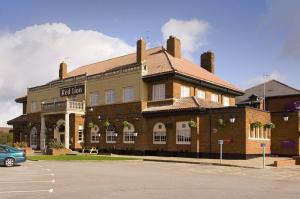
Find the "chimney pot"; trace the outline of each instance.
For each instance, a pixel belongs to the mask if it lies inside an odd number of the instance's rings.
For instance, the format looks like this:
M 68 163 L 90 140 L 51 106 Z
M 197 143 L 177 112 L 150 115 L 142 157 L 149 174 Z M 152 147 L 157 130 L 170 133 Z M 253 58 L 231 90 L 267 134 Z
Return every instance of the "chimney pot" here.
M 215 71 L 215 64 L 214 53 L 210 51 L 208 51 L 201 54 L 201 67 L 212 73 L 216 72 Z
M 142 39 L 144 38 L 140 38 L 137 42 L 137 50 L 136 54 L 137 58 L 136 56 L 136 61 L 137 63 L 142 64 L 143 62 L 144 60 L 145 62 L 146 56 L 146 42 Z
M 63 62 L 62 62 L 59 67 L 59 79 L 64 79 L 67 75 L 67 64 Z
M 171 35 L 167 41 L 167 49 L 168 53 L 172 55 L 172 56 L 177 58 L 181 58 L 181 43 L 179 39 Z

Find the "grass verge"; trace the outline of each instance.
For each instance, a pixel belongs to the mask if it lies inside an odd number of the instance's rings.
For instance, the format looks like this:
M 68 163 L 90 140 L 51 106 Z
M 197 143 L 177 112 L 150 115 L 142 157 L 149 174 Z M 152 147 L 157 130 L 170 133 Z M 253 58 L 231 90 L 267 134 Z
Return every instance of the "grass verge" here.
M 81 160 L 91 160 L 104 161 L 123 160 L 139 160 L 139 158 L 123 157 L 105 156 L 87 155 L 60 155 L 56 156 L 48 155 L 36 155 L 32 156 L 28 156 L 27 159 L 30 160 L 34 161 L 43 160 L 55 160 L 62 161 Z

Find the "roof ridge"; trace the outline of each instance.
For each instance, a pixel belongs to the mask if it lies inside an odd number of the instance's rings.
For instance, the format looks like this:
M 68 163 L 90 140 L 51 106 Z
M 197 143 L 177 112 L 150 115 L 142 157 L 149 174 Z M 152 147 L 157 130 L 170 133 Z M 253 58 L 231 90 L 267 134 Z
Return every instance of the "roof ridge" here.
M 135 52 L 131 52 L 133 53 L 130 53 L 122 55 L 116 57 L 112 57 L 108 59 L 103 60 L 95 62 L 81 66 L 77 67 L 73 70 L 69 72 L 67 73 L 69 73 L 75 70 L 86 67 L 92 65 L 101 63 L 115 59 L 117 59 L 128 56 L 135 54 L 137 53 Z M 146 50 L 146 51 L 156 49 L 156 48 L 159 49 L 161 48 L 162 49 L 164 48 L 161 46 L 156 46 L 158 47 L 154 47 L 147 49 Z
M 169 56 L 169 55 L 166 49 L 162 46 L 163 53 L 164 53 L 167 58 L 168 61 L 170 65 L 172 70 L 175 71 L 177 70 L 174 68 Z
M 276 82 L 282 85 L 294 90 L 300 92 L 300 90 L 297 89 L 286 84 L 275 79 L 271 80 L 275 82 Z
M 192 96 L 192 98 L 199 108 L 201 106 L 197 100 L 195 96 Z

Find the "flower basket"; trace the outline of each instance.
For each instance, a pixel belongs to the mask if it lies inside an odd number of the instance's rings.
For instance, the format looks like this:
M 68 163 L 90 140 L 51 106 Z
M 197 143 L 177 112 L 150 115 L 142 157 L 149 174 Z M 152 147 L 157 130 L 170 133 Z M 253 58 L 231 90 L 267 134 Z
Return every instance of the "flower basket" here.
M 165 123 L 165 127 L 168 129 L 171 129 L 173 126 L 173 124 L 171 123 Z
M 226 125 L 223 119 L 219 118 L 221 119 L 218 119 L 218 126 L 219 128 L 223 128 L 227 126 Z
M 251 123 L 251 127 L 254 128 L 258 128 L 262 127 L 262 123 L 258 121 Z
M 96 125 L 92 122 L 91 121 L 88 125 L 89 128 L 94 128 L 95 126 Z
M 104 120 L 103 127 L 105 127 L 106 128 L 110 126 L 110 123 L 107 119 L 105 122 Z
M 269 129 L 273 129 L 277 126 L 273 123 L 271 122 L 266 124 L 265 123 L 264 127 Z
M 125 120 L 124 122 L 123 120 L 123 127 L 129 127 L 129 122 Z
M 195 121 L 191 120 L 191 122 L 190 120 L 188 124 L 190 128 L 196 128 L 197 127 L 197 123 Z

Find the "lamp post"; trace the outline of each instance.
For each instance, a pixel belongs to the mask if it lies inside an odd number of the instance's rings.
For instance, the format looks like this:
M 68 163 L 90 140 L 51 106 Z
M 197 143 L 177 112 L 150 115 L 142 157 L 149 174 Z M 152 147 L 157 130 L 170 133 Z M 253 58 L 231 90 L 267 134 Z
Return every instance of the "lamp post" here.
M 220 145 L 220 166 L 222 163 L 223 153 L 222 155 L 223 151 L 222 147 L 224 143 L 224 140 L 218 140 L 218 144 Z
M 235 117 L 231 116 L 229 120 L 231 124 L 234 124 L 235 122 L 236 117 L 235 119 Z

